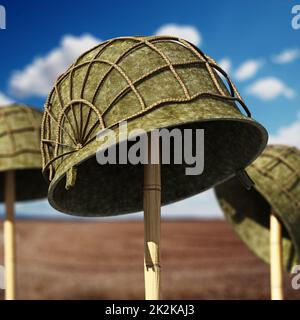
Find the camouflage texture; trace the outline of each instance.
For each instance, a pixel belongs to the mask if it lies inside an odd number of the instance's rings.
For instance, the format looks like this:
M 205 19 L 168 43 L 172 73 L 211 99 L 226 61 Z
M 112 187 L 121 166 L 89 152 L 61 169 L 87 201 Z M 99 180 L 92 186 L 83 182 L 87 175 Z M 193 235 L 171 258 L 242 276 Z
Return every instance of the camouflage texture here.
M 280 145 L 269 145 L 258 159 L 246 169 L 248 173 L 255 183 L 255 188 L 249 191 L 244 188 L 235 177 L 214 188 L 219 202 L 227 219 L 228 219 L 239 236 L 254 253 L 269 264 L 269 226 L 271 207 L 283 225 L 283 262 L 285 270 L 291 270 L 293 265 L 299 264 L 300 250 L 300 151 L 296 148 Z
M 88 216 L 106 216 L 134 212 L 142 210 L 143 165 L 99 165 L 95 158 L 96 151 L 101 149 L 103 142 L 96 139 L 97 133 L 106 128 L 113 129 L 118 137 L 118 123 L 128 120 L 128 131 L 141 128 L 149 132 L 156 128 L 194 128 L 205 129 L 205 170 L 201 176 L 185 176 L 185 165 L 162 165 L 162 204 L 168 204 L 196 194 L 234 175 L 239 170 L 251 163 L 264 149 L 267 139 L 267 134 L 264 128 L 252 118 L 234 86 L 225 74 L 212 59 L 184 40 L 171 37 L 125 37 L 106 41 L 80 56 L 57 81 L 46 102 L 42 128 L 42 148 L 44 172 L 50 182 L 48 198 L 52 206 L 65 213 Z M 72 168 L 76 168 L 76 180 L 73 187 L 66 186 L 66 172 L 75 172 Z M 228 82 L 225 86 L 218 73 L 222 72 Z
M 13 104 L 0 108 L 0 197 L 0 201 L 4 201 L 4 177 L 5 171 L 12 170 L 16 170 L 16 201 L 30 200 L 47 197 L 47 184 L 41 173 L 41 169 L 42 165 L 40 149 L 40 132 L 42 117 L 42 113 L 35 109 L 19 104 Z

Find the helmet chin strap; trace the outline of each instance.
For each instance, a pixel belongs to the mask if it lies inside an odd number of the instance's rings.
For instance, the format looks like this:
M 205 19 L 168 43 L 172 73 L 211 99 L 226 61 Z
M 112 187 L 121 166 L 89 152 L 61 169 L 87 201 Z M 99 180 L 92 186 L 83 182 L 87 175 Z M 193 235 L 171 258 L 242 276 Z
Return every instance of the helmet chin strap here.
M 255 183 L 254 182 L 248 174 L 244 169 L 242 169 L 236 173 L 236 176 L 242 185 L 248 190 L 251 190 L 253 186 L 254 188 Z

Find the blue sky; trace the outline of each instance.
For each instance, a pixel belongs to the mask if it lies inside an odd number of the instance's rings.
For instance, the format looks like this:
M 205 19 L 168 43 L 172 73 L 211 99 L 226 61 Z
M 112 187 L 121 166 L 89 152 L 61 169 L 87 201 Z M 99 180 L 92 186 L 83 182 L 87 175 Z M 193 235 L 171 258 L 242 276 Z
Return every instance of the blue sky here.
M 73 61 L 67 61 L 76 52 L 97 41 L 125 35 L 152 35 L 163 29 L 185 34 L 210 56 L 227 68 L 243 97 L 256 119 L 265 125 L 271 135 L 271 141 L 294 144 L 300 146 L 300 30 L 294 30 L 291 23 L 293 16 L 291 12 L 294 5 L 300 4 L 300 0 L 291 0 L 245 1 L 241 0 L 213 1 L 155 1 L 99 1 L 94 0 L 76 1 L 50 1 L 0 0 L 0 4 L 5 6 L 7 17 L 7 30 L 0 30 L 0 102 L 13 100 L 30 104 L 42 109 L 49 83 L 49 66 L 55 62 L 54 72 L 64 72 L 58 67 Z M 203 201 L 199 201 L 197 197 L 186 201 L 185 210 L 191 213 L 197 211 L 200 203 L 205 207 L 205 201 L 211 202 L 212 196 L 202 195 Z M 37 83 L 34 74 L 43 71 L 44 83 Z M 179 211 L 184 208 L 180 204 L 166 211 Z M 218 208 L 213 206 L 212 211 Z

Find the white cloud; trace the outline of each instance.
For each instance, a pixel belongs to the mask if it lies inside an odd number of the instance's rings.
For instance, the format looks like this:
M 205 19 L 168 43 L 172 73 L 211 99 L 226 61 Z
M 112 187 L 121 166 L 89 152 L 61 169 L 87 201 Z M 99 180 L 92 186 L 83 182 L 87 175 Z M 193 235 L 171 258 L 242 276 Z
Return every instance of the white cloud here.
M 186 25 L 168 24 L 162 26 L 157 30 L 155 34 L 158 35 L 166 35 L 179 37 L 184 39 L 196 45 L 196 46 L 200 46 L 202 43 L 202 36 L 198 30 L 195 27 Z
M 218 64 L 219 64 L 220 67 L 229 74 L 231 71 L 232 66 L 232 62 L 228 57 L 224 57 L 226 58 L 221 59 Z
M 279 54 L 273 57 L 273 62 L 280 64 L 284 64 L 292 62 L 298 58 L 300 57 L 300 49 L 296 49 L 298 48 L 294 49 L 288 49 L 283 51 Z
M 3 106 L 8 105 L 14 102 L 13 101 L 13 100 L 1 92 L 0 93 L 0 106 Z
M 294 146 L 300 148 L 300 113 L 299 111 L 296 121 L 292 122 L 289 126 L 282 127 L 278 130 L 276 134 L 272 135 L 270 135 L 269 142 L 269 143 L 274 144 L 286 144 Z
M 247 93 L 254 96 L 266 101 L 268 100 L 272 100 L 280 96 L 283 96 L 289 99 L 291 99 L 295 97 L 295 93 L 293 89 L 289 87 L 283 82 L 279 79 L 274 77 L 265 77 L 267 78 L 263 78 L 256 81 L 246 89 Z
M 10 80 L 10 87 L 12 92 L 19 97 L 38 96 L 44 97 L 48 94 L 55 80 L 80 54 L 98 44 L 100 40 L 88 34 L 77 37 L 70 35 L 65 35 L 62 39 L 59 47 L 52 50 L 46 55 L 42 57 L 37 57 L 30 65 L 26 66 L 23 70 L 14 72 Z
M 235 74 L 235 78 L 240 81 L 244 81 L 251 78 L 255 76 L 257 72 L 261 69 L 264 63 L 264 61 L 262 60 L 253 60 L 253 59 L 245 62 L 241 65 L 239 67 L 236 71 Z

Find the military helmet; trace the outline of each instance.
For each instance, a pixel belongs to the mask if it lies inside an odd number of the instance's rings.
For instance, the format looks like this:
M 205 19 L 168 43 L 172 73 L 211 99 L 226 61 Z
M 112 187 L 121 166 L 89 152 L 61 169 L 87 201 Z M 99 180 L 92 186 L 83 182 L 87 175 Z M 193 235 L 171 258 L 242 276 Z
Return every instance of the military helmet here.
M 254 120 L 231 80 L 215 61 L 189 42 L 175 37 L 163 36 L 141 37 L 143 36 L 111 39 L 102 43 L 81 55 L 57 80 L 46 101 L 42 129 L 43 170 L 50 183 L 48 198 L 53 207 L 65 213 L 88 216 L 107 216 L 140 211 L 143 206 L 143 166 L 126 164 L 99 165 L 96 160 L 95 153 L 104 148 L 104 142 L 97 139 L 97 133 L 107 129 L 113 130 L 118 138 L 120 134 L 119 124 L 127 120 L 128 131 L 141 128 L 147 132 L 163 128 L 194 129 L 199 128 L 205 130 L 205 168 L 203 174 L 191 176 L 185 175 L 185 164 L 161 164 L 162 182 L 162 206 L 195 195 L 236 174 L 254 160 L 263 150 L 267 141 L 267 131 Z
M 41 173 L 42 161 L 40 150 L 40 145 L 42 112 L 27 106 L 20 104 L 11 104 L 0 108 L 0 190 L 0 200 L 4 202 L 4 177 L 5 171 L 15 170 L 16 174 L 16 200 L 20 201 L 37 199 L 46 197 L 47 191 L 47 185 Z
M 300 152 L 297 148 L 283 145 L 269 145 L 258 159 L 246 169 L 249 175 L 255 183 L 255 187 L 251 190 L 247 191 L 240 183 L 237 178 L 232 178 L 216 187 L 215 189 L 218 200 L 222 208 L 226 218 L 228 219 L 239 236 L 254 253 L 269 264 L 269 225 L 271 209 L 282 223 L 283 227 L 283 263 L 285 270 L 291 270 L 294 264 L 299 263 L 300 249 Z

